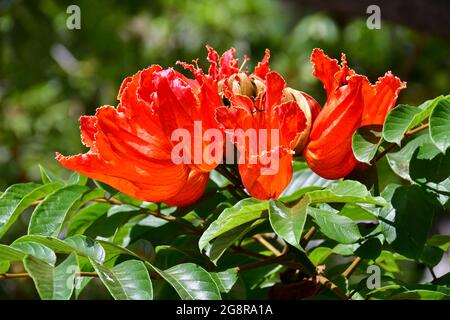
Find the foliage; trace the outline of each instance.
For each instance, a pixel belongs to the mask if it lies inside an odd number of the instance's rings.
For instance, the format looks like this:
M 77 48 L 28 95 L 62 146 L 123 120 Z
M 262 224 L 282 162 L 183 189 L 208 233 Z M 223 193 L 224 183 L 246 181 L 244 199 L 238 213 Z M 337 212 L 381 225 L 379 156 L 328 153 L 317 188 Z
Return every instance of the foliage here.
M 80 296 L 92 283 L 91 278 L 98 278 L 114 299 L 239 299 L 247 297 L 274 297 L 276 287 L 299 281 L 310 281 L 316 288 L 313 298 L 392 299 L 450 299 L 450 289 L 447 274 L 428 283 L 418 284 L 402 280 L 401 264 L 406 262 L 432 268 L 439 262 L 450 244 L 449 235 L 434 233 L 431 227 L 434 220 L 449 213 L 450 179 L 448 131 L 450 103 L 450 96 L 440 96 L 417 107 L 401 105 L 391 111 L 376 141 L 359 132 L 354 133 L 354 154 L 374 165 L 385 155 L 389 164 L 402 180 L 402 184 L 391 184 L 378 191 L 379 181 L 350 180 L 328 181 L 319 178 L 298 159 L 294 165 L 294 180 L 279 200 L 262 201 L 251 198 L 242 198 L 230 189 L 235 188 L 232 183 L 213 174 L 205 196 L 194 206 L 177 208 L 135 200 L 99 183 L 95 183 L 75 174 L 65 181 L 41 167 L 42 183 L 21 183 L 10 186 L 0 197 L 0 233 L 2 238 L 28 209 L 32 210 L 27 233 L 8 244 L 0 245 L 0 279 L 16 277 L 12 270 L 22 267 L 33 281 L 41 299 L 67 299 Z M 381 267 L 381 288 L 370 289 L 365 284 L 370 275 L 366 270 L 372 263 Z M 286 279 L 292 269 L 301 269 L 303 276 L 299 279 Z M 335 287 L 326 286 L 324 282 L 335 283 Z M 376 150 L 368 155 L 368 147 Z

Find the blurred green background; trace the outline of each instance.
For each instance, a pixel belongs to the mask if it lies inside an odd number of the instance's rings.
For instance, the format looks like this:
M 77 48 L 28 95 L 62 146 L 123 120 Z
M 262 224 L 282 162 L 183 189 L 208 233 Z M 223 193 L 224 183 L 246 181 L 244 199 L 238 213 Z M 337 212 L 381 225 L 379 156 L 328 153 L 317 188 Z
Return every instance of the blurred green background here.
M 436 37 L 383 21 L 381 30 L 369 30 L 366 26 L 367 16 L 363 12 L 360 19 L 347 19 L 331 13 L 314 11 L 307 7 L 299 7 L 290 2 L 274 0 L 258 0 L 184 1 L 180 0 L 124 1 L 101 0 L 69 1 L 55 0 L 27 1 L 0 0 L 0 191 L 14 183 L 39 179 L 39 163 L 61 175 L 69 175 L 54 159 L 55 150 L 67 155 L 86 151 L 79 139 L 78 117 L 83 114 L 94 114 L 96 108 L 104 104 L 116 105 L 116 96 L 122 79 L 151 64 L 173 67 L 177 60 L 190 61 L 198 57 L 203 66 L 206 61 L 205 45 L 209 44 L 221 52 L 233 46 L 241 58 L 245 54 L 251 57 L 250 68 L 263 56 L 265 48 L 271 48 L 271 67 L 283 75 L 290 86 L 308 92 L 322 104 L 325 98 L 321 83 L 311 75 L 312 67 L 308 59 L 313 48 L 320 47 L 333 57 L 338 58 L 341 52 L 346 52 L 350 66 L 374 81 L 390 69 L 409 85 L 401 94 L 399 103 L 417 104 L 441 94 L 448 93 L 450 78 L 450 42 Z M 11 283 L 0 290 L 0 297 L 36 297 L 33 286 L 22 286 L 12 279 Z M 66 26 L 67 6 L 77 4 L 81 10 L 81 30 L 68 30 Z M 89 293 L 94 297 L 107 297 L 103 289 Z

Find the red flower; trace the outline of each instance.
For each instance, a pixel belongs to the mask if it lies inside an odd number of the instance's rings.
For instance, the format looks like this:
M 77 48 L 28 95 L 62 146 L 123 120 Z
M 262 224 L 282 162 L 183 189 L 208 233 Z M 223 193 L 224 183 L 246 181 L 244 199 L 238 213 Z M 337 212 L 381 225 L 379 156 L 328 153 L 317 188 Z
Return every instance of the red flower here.
M 312 122 L 320 107 L 311 97 L 300 92 L 286 87 L 284 79 L 277 72 L 271 72 L 268 65 L 270 54 L 267 50 L 266 55 L 256 68 L 254 74 L 239 73 L 227 78 L 222 84 L 223 95 L 231 102 L 229 107 L 221 107 L 216 109 L 216 119 L 224 130 L 229 133 L 232 141 L 239 151 L 243 160 L 239 164 L 239 171 L 243 184 L 251 196 L 260 199 L 277 198 L 289 183 L 292 177 L 292 157 L 296 148 L 301 148 L 307 138 Z M 248 134 L 240 137 L 235 136 L 238 129 Z M 251 130 L 256 130 L 252 141 Z M 266 132 L 266 136 L 260 134 Z
M 203 159 L 201 163 L 192 164 L 174 164 L 171 155 L 174 144 L 170 138 L 175 129 L 184 128 L 194 137 L 194 121 L 201 121 L 203 131 L 217 126 L 214 117 L 214 110 L 222 104 L 218 93 L 217 82 L 207 75 L 198 75 L 197 80 L 189 79 L 172 69 L 162 70 L 161 66 L 153 65 L 124 80 L 120 89 L 118 97 L 120 102 L 117 108 L 107 106 L 97 109 L 96 116 L 84 116 L 80 118 L 80 124 L 82 142 L 90 149 L 88 153 L 67 157 L 57 154 L 57 159 L 63 166 L 110 185 L 124 193 L 141 200 L 159 202 L 164 202 L 170 205 L 186 205 L 194 203 L 204 192 L 208 179 L 208 172 L 218 166 L 216 162 Z
M 351 144 L 353 134 L 360 127 L 368 125 L 382 125 L 388 113 L 395 105 L 400 90 L 406 87 L 406 83 L 402 82 L 389 71 L 373 86 L 366 77 L 358 74 L 347 66 L 345 55 L 341 56 L 342 66 L 338 66 L 338 60 L 328 58 L 322 50 L 316 49 L 312 52 L 311 61 L 314 66 L 313 75 L 321 80 L 327 93 L 327 100 L 314 123 L 312 129 L 309 142 L 303 153 L 308 164 L 314 172 L 325 178 L 332 179 L 342 178 L 350 173 L 358 163 L 353 154 Z

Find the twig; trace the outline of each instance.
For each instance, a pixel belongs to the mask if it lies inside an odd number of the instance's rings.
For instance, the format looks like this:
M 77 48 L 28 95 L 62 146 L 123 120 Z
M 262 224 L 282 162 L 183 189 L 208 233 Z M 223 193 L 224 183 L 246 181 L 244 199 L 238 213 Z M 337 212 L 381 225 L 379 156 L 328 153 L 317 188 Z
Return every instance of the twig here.
M 244 190 L 242 183 L 239 178 L 235 176 L 229 171 L 228 170 L 225 165 L 221 164 L 214 169 L 218 172 L 231 182 L 238 191 L 242 194 L 241 198 L 249 197 L 248 196 L 248 195 Z
M 293 266 L 293 265 L 284 260 L 288 257 L 284 256 L 277 256 L 275 257 L 274 257 L 250 263 L 240 266 L 235 267 L 234 269 L 241 272 L 257 268 L 266 266 L 272 264 L 280 264 L 284 265 Z M 295 269 L 299 269 L 297 265 L 295 265 Z
M 373 164 L 375 163 L 385 156 L 385 155 L 393 150 L 399 146 L 395 143 L 391 143 L 382 151 L 373 158 L 371 162 Z M 423 125 L 408 131 L 404 134 L 404 136 L 402 140 L 403 141 L 405 137 L 408 137 L 424 130 L 428 128 L 430 126 L 427 124 L 423 124 Z
M 359 257 L 356 257 L 352 262 L 347 268 L 341 275 L 346 278 L 349 278 L 360 263 L 363 260 Z
M 229 248 L 235 252 L 241 253 L 246 255 L 251 256 L 258 259 L 263 260 L 267 258 L 267 256 L 252 251 L 240 246 L 232 246 Z
M 301 247 L 303 248 L 307 247 L 306 246 L 313 237 L 317 231 L 317 230 L 313 225 L 305 234 L 302 239 L 300 243 Z
M 433 281 L 436 281 L 437 279 L 437 277 L 432 267 L 428 266 L 429 271 L 433 278 Z
M 253 236 L 253 239 L 260 243 L 262 245 L 266 248 L 276 256 L 281 256 L 281 252 L 276 248 L 262 236 L 259 234 L 257 234 Z
M 320 284 L 328 288 L 339 297 L 344 300 L 350 300 L 350 299 L 343 291 L 327 278 L 324 276 L 319 274 L 316 277 Z

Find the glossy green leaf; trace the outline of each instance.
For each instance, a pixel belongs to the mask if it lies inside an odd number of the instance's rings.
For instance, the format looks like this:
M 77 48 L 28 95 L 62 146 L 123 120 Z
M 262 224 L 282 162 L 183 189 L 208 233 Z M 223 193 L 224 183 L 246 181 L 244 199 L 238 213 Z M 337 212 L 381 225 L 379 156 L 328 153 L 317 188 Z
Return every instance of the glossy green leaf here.
M 307 192 L 321 189 L 326 187 L 330 185 L 334 180 L 328 180 L 321 177 L 314 173 L 305 163 L 301 162 L 294 162 L 293 169 L 293 175 L 290 183 L 284 190 L 280 197 L 281 202 L 286 203 L 294 201 L 298 199 L 302 196 Z
M 392 109 L 386 118 L 384 125 L 383 132 L 383 136 L 386 141 L 400 145 L 406 131 L 412 128 L 412 126 L 416 124 L 418 120 L 416 119 L 422 118 L 421 113 L 424 112 L 420 108 L 408 105 L 399 105 L 393 109 Z M 423 117 L 422 121 L 425 119 Z
M 61 183 L 63 186 L 64 182 L 63 179 L 57 176 L 53 173 L 49 171 L 45 168 L 39 164 L 39 167 L 41 179 L 43 184 L 47 184 L 57 182 Z
M 31 255 L 51 265 L 54 265 L 56 261 L 56 256 L 54 252 L 48 247 L 42 244 L 28 241 L 23 241 L 25 242 L 20 242 L 11 244 L 11 248 L 18 250 L 22 252 L 27 255 Z
M 182 300 L 220 300 L 221 297 L 219 289 L 211 275 L 201 267 L 192 263 L 186 263 L 175 266 L 160 273 L 163 278 L 172 285 L 179 295 Z
M 308 197 L 311 204 L 324 203 L 329 203 L 333 202 L 338 203 L 363 203 L 374 204 L 378 205 L 383 206 L 387 205 L 386 201 L 379 197 L 373 197 L 364 185 L 359 182 L 350 180 L 345 180 L 336 182 L 330 185 L 327 189 L 309 192 L 304 197 Z
M 367 259 L 374 260 L 380 256 L 382 249 L 382 245 L 381 241 L 377 238 L 373 237 L 368 239 L 361 243 L 361 244 L 355 251 L 355 255 L 362 258 L 363 259 Z
M 218 272 L 214 272 L 210 273 L 211 276 L 214 281 L 219 289 L 220 292 L 224 293 L 228 293 L 233 287 L 236 283 L 238 279 L 238 273 L 236 269 L 229 269 L 224 271 Z
M 424 290 L 410 290 L 412 291 L 407 291 L 394 295 L 389 298 L 391 300 L 450 300 L 450 295 L 445 294 L 441 292 L 436 291 Z
M 43 198 L 47 195 L 62 186 L 60 183 L 54 183 L 43 185 L 32 183 L 23 183 L 19 184 L 13 185 L 6 190 L 0 197 L 0 238 L 5 234 L 21 213 L 35 201 Z
M 258 220 L 249 222 L 238 226 L 237 227 L 226 232 L 221 234 L 205 246 L 205 253 L 215 265 L 219 259 L 229 247 L 239 239 L 265 221 L 262 219 L 258 219 Z
M 0 261 L 0 274 L 7 273 L 10 267 L 10 262 L 6 261 Z
M 389 153 L 386 156 L 390 167 L 397 175 L 406 180 L 412 180 L 409 174 L 410 170 L 409 168 L 411 159 L 416 149 L 425 143 L 429 140 L 428 133 L 424 132 L 411 140 L 397 152 Z
M 354 155 L 359 162 L 370 164 L 376 153 L 378 148 L 382 141 L 382 132 L 383 127 L 379 125 L 374 125 L 372 126 L 367 126 L 359 128 L 354 134 L 352 138 L 352 148 Z
M 69 236 L 77 234 L 82 234 L 98 219 L 106 214 L 108 210 L 113 206 L 108 203 L 103 203 L 99 202 L 85 207 L 81 209 L 69 223 L 67 230 L 67 235 Z
M 104 194 L 102 189 L 95 189 L 91 191 L 85 186 L 75 185 L 70 185 L 58 190 L 50 195 L 36 207 L 32 215 L 29 226 L 28 231 L 29 234 L 36 234 L 50 236 L 58 236 L 66 220 L 70 218 L 73 213 L 83 204 L 96 198 L 100 197 Z
M 443 251 L 447 251 L 450 246 L 450 235 L 442 235 L 438 234 L 440 235 L 434 235 L 429 239 L 428 239 L 426 243 L 431 246 L 437 247 L 441 249 Z
M 431 139 L 438 149 L 444 154 L 450 145 L 450 96 L 440 100 L 436 106 L 431 114 L 429 123 L 430 127 L 430 133 Z
M 317 266 L 318 265 L 323 263 L 333 252 L 334 251 L 330 248 L 326 247 L 315 247 L 308 255 L 308 257 L 313 264 Z
M 79 255 L 91 258 L 101 263 L 104 261 L 105 255 L 105 251 L 101 245 L 97 242 L 85 236 L 81 235 L 76 235 L 62 240 L 52 237 L 43 236 L 37 235 L 26 235 L 16 240 L 14 244 L 25 242 L 34 242 L 42 244 L 48 247 L 57 253 L 69 254 L 75 251 Z
M 391 198 L 392 208 L 391 214 L 388 219 L 388 223 L 395 231 L 394 236 L 387 240 L 391 242 L 391 246 L 399 253 L 407 257 L 417 259 L 421 257 L 427 238 L 427 236 L 432 224 L 433 217 L 437 209 L 436 205 L 430 200 L 429 196 L 424 190 L 417 186 L 399 186 L 393 193 Z
M 361 239 L 361 235 L 357 226 L 354 221 L 346 217 L 342 216 L 338 214 L 315 208 L 308 208 L 308 213 L 312 216 L 319 228 L 321 232 L 330 238 L 338 242 L 345 244 L 349 244 L 354 243 Z
M 76 255 L 72 252 L 62 263 L 55 267 L 33 256 L 26 256 L 23 261 L 25 268 L 34 282 L 41 299 L 46 300 L 67 300 L 71 297 L 74 287 L 76 275 L 79 269 Z
M 11 262 L 22 261 L 26 254 L 21 251 L 17 249 L 15 249 L 9 246 L 0 244 L 0 262 Z
M 251 198 L 240 200 L 234 207 L 225 209 L 215 221 L 210 224 L 199 240 L 199 247 L 201 252 L 207 246 L 210 241 L 224 233 L 242 225 L 256 220 L 262 217 L 264 211 L 268 209 L 268 202 Z
M 300 246 L 300 240 L 306 220 L 307 214 L 308 203 L 307 199 L 303 199 L 297 204 L 293 208 L 289 208 L 279 201 L 270 200 L 269 205 L 269 219 L 272 227 L 276 234 L 293 246 L 302 250 Z
M 440 183 L 450 177 L 450 150 L 447 150 L 444 154 L 440 152 L 432 142 L 426 142 L 416 150 L 411 158 L 409 165 L 409 175 L 413 181 L 421 183 Z
M 143 262 L 135 260 L 128 260 L 111 268 L 109 268 L 91 259 L 91 262 L 99 276 L 99 277 L 114 299 L 119 300 L 149 300 L 153 299 L 153 290 L 151 281 L 146 267 Z

